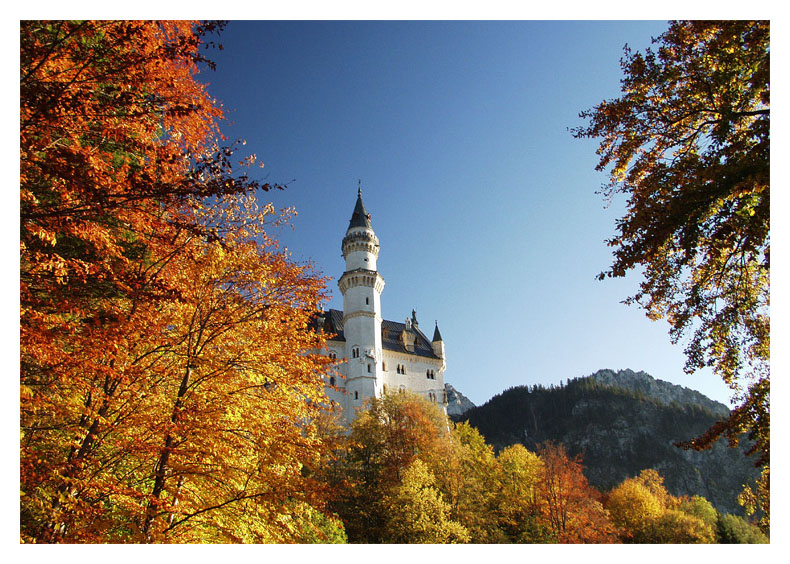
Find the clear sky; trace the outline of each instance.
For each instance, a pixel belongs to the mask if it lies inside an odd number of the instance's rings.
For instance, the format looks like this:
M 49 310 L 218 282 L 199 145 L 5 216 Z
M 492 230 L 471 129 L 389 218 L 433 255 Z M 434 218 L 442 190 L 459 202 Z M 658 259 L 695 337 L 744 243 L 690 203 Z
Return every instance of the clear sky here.
M 667 27 L 666 21 L 342 22 L 231 21 L 220 39 L 225 50 L 211 53 L 218 70 L 200 75 L 224 107 L 231 122 L 222 129 L 228 137 L 246 139 L 245 151 L 255 153 L 265 164 L 260 178 L 290 185 L 286 191 L 261 196 L 279 207 L 295 207 L 298 213 L 291 225 L 274 233 L 299 262 L 311 262 L 328 277 L 332 298 L 326 307 L 343 309 L 336 281 L 345 269 L 340 247 L 354 206 L 359 178 L 365 204 L 381 244 L 378 268 L 387 283 L 382 296 L 383 318 L 402 322 L 415 308 L 421 329 L 430 337 L 437 319 L 448 352 L 445 379 L 478 405 L 511 386 L 540 383 L 546 385 L 590 374 L 602 368 L 644 370 L 652 376 L 698 390 L 718 401 L 729 404 L 730 390 L 710 371 L 685 376 L 683 346 L 669 344 L 666 322 L 650 322 L 639 309 L 620 304 L 638 284 L 638 272 L 619 280 L 596 281 L 595 276 L 610 265 L 611 251 L 605 244 L 625 206 L 621 199 L 609 206 L 597 192 L 606 177 L 594 170 L 596 142 L 575 140 L 567 129 L 582 124 L 577 113 L 619 93 L 619 62 L 624 44 L 642 50 Z

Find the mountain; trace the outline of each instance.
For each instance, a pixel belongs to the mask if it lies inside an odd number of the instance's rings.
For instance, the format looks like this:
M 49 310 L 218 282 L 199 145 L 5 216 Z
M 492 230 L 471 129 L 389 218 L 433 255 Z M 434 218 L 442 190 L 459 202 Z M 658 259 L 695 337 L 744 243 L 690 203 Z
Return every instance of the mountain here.
M 458 391 L 449 383 L 445 383 L 445 390 L 447 398 L 447 412 L 450 417 L 459 417 L 469 410 L 475 407 L 475 406 L 468 398 Z
M 604 492 L 644 469 L 655 468 L 664 478 L 667 489 L 675 495 L 702 495 L 723 512 L 743 514 L 736 500 L 744 484 L 753 482 L 759 473 L 745 453 L 748 447 L 730 448 L 725 441 L 718 441 L 711 450 L 699 452 L 677 448 L 675 444 L 699 435 L 730 412 L 728 408 L 693 390 L 655 379 L 643 372 L 602 370 L 590 376 L 569 380 L 565 386 L 521 386 L 508 389 L 482 405 L 452 419 L 469 421 L 497 450 L 518 442 L 534 451 L 538 444 L 550 440 L 564 445 L 570 455 L 582 454 L 588 482 Z

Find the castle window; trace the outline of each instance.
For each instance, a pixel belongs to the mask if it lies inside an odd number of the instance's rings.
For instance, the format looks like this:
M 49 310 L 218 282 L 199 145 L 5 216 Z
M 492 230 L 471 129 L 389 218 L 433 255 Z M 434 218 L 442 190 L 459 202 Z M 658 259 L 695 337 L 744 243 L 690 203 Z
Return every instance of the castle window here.
M 369 305 L 369 299 L 370 298 L 366 297 L 366 305 Z
M 336 381 L 334 376 L 331 376 L 329 382 L 330 386 L 334 387 L 336 385 Z
M 335 352 L 329 352 L 329 358 L 335 360 L 336 360 L 337 356 Z
M 354 394 L 354 399 L 357 400 L 359 399 L 359 395 L 358 391 L 355 391 Z
M 359 358 L 360 354 L 359 348 L 357 347 L 353 347 L 352 350 L 352 358 Z
M 385 371 L 387 370 L 386 365 L 386 363 L 382 361 L 382 370 Z
M 370 373 L 371 373 L 371 364 L 367 364 L 367 372 Z

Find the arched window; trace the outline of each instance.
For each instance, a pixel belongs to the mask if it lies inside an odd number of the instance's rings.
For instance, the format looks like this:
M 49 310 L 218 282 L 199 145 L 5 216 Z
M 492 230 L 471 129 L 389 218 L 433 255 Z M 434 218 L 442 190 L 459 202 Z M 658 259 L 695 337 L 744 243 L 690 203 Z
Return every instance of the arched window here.
M 359 347 L 356 347 L 356 346 L 352 348 L 352 358 L 359 358 L 360 354 Z
M 334 376 L 331 376 L 329 382 L 330 386 L 334 387 L 336 384 L 336 380 Z
M 367 364 L 367 372 L 370 373 L 371 373 L 371 364 Z

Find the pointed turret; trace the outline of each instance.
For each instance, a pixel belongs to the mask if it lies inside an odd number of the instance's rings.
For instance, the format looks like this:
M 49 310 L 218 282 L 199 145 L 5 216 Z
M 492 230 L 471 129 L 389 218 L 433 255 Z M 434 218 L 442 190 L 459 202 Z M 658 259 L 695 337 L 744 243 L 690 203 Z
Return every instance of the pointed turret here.
M 370 219 L 370 215 L 366 210 L 362 200 L 361 187 L 358 190 L 358 197 L 356 203 L 349 225 L 349 229 L 356 227 L 364 227 L 372 229 L 372 225 Z
M 442 342 L 442 338 L 438 328 L 438 320 L 435 325 L 435 329 L 433 337 L 432 342 Z
M 435 329 L 432 341 L 432 346 L 433 350 L 437 357 L 444 359 L 445 357 L 445 346 L 438 328 L 438 320 L 435 325 Z

